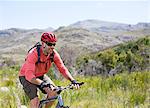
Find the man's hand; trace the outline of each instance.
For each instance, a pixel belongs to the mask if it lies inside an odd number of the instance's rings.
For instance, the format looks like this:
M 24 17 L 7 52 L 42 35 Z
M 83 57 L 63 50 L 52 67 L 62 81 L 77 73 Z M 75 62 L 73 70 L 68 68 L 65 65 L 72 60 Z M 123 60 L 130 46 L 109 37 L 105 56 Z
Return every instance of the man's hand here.
M 46 83 L 47 82 L 43 82 L 40 84 L 40 88 L 42 88 L 42 89 L 46 87 L 50 87 L 50 84 Z
M 54 90 L 55 88 L 55 86 L 51 84 L 44 82 L 43 81 L 40 85 L 40 88 L 44 90 L 45 90 L 46 94 L 47 93 Z
M 72 80 L 71 83 L 73 86 L 74 87 L 77 89 L 81 88 L 80 87 L 79 83 L 75 80 Z

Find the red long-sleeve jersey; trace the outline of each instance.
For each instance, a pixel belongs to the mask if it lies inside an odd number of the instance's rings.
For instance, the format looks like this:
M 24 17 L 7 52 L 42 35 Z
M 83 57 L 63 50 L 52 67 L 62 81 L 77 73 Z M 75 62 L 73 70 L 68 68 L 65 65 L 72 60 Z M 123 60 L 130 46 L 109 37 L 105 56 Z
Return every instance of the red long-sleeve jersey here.
M 19 76 L 25 76 L 25 78 L 29 81 L 31 81 L 32 78 L 35 78 L 43 75 L 47 73 L 50 68 L 52 64 L 52 63 L 49 56 L 51 55 L 49 54 L 48 56 L 44 55 L 44 54 L 41 47 L 40 52 L 40 59 L 41 63 L 35 63 L 38 61 L 38 57 L 36 48 L 35 48 L 29 52 L 26 58 L 26 60 L 24 64 L 22 66 L 19 73 Z M 68 72 L 69 72 L 67 68 L 65 67 L 64 63 L 63 63 L 61 58 L 57 51 L 54 48 L 54 58 L 53 60 L 55 64 L 58 69 L 63 75 L 65 77 L 68 79 Z

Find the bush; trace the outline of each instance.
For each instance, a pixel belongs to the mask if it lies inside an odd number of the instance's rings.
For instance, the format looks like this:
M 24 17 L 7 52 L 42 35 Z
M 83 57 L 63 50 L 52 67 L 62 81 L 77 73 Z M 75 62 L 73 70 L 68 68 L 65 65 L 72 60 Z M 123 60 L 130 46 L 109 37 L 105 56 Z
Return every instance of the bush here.
M 119 45 L 111 49 L 107 49 L 103 51 L 98 52 L 94 54 L 88 54 L 85 56 L 79 57 L 77 60 L 77 64 L 79 69 L 80 67 L 80 70 L 85 71 L 84 73 L 88 73 L 85 75 L 88 75 L 89 72 L 87 72 L 86 71 L 84 67 L 90 65 L 89 67 L 97 69 L 97 74 L 103 74 L 107 75 L 113 71 L 115 74 L 124 71 L 132 72 L 136 71 L 149 70 L 150 61 L 149 57 L 150 41 L 149 37 L 144 37 L 146 38 L 142 38 L 136 41 L 131 41 L 127 43 Z M 88 64 L 90 60 L 96 61 L 97 64 Z M 100 64 L 100 61 L 102 66 L 96 66 Z M 91 68 L 90 70 L 92 70 Z M 97 68 L 98 67 L 100 68 Z

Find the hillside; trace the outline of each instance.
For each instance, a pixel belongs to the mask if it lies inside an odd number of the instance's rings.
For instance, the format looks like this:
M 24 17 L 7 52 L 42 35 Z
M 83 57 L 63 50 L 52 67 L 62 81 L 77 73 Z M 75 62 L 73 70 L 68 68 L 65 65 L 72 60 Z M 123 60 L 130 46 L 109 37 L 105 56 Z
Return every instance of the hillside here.
M 58 41 L 56 46 L 56 50 L 58 50 L 65 64 L 71 73 L 77 81 L 86 83 L 79 89 L 67 91 L 62 93 L 65 105 L 67 105 L 71 108 L 100 108 L 98 107 L 107 108 L 122 108 L 126 107 L 133 108 L 145 108 L 149 107 L 150 75 L 150 28 L 149 23 L 139 23 L 135 25 L 122 24 L 116 23 L 99 21 L 95 20 L 87 20 L 85 21 L 81 21 L 70 25 L 66 27 L 61 27 L 56 30 L 51 30 L 58 36 Z M 44 30 L 36 29 L 28 30 L 15 28 L 11 28 L 6 30 L 0 30 L 0 97 L 0 108 L 20 108 L 22 104 L 22 106 L 26 108 L 29 104 L 29 98 L 25 95 L 21 85 L 18 78 L 18 72 L 22 63 L 27 52 L 36 42 L 40 41 L 40 36 L 42 32 L 52 29 L 48 28 Z M 50 70 L 47 75 L 52 79 L 57 86 L 67 86 L 70 82 L 63 78 L 56 72 L 54 75 L 55 67 L 53 66 Z M 40 91 L 39 94 L 39 98 L 41 99 L 44 97 Z M 54 80 L 59 77 L 59 80 Z
M 73 24 L 69 25 L 69 27 L 82 28 L 88 29 L 88 30 L 101 33 L 112 33 L 112 32 L 114 33 L 119 32 L 132 31 L 137 30 L 150 28 L 150 23 L 144 23 L 140 22 L 137 24 L 133 25 L 129 24 L 125 24 L 113 22 L 108 22 L 99 20 L 95 20 L 89 19 L 90 20 L 79 21 Z
M 130 73 L 136 71 L 145 71 L 145 70 L 149 71 L 150 69 L 150 38 L 148 35 L 147 37 L 141 38 L 135 41 L 131 41 L 124 44 L 121 44 L 111 48 L 109 48 L 103 51 L 99 51 L 94 53 L 90 53 L 85 55 L 80 56 L 77 60 L 77 64 L 78 74 L 87 75 L 98 75 L 98 74 L 102 75 L 106 75 L 106 76 L 110 75 L 114 75 L 118 73 L 123 73 L 121 72 L 126 71 Z
M 146 35 L 150 35 L 150 28 L 149 23 L 140 23 L 136 25 L 121 24 L 119 23 L 94 20 L 87 20 L 83 21 L 77 22 L 66 27 L 61 27 L 56 30 L 51 29 L 49 28 L 44 30 L 36 29 L 27 30 L 15 28 L 12 28 L 4 30 L 0 30 L 0 65 L 2 65 L 7 62 L 4 61 L 22 63 L 26 54 L 28 50 L 32 46 L 37 42 L 40 41 L 40 37 L 42 33 L 42 32 L 52 30 L 56 34 L 58 38 L 58 42 L 56 46 L 56 48 L 61 54 L 66 64 L 73 66 L 75 62 L 77 57 L 82 54 L 86 54 L 86 53 L 99 51 L 131 40 L 135 40 Z M 103 31 L 105 29 L 107 32 Z M 135 29 L 131 29 L 131 27 L 133 28 Z M 73 56 L 72 58 L 70 57 Z

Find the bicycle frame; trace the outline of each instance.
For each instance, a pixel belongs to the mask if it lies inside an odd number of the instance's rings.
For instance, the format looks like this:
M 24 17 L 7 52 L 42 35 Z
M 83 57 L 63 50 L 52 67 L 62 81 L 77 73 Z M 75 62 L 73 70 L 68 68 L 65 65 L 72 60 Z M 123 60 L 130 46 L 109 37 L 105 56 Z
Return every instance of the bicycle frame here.
M 56 96 L 53 96 L 53 97 L 43 100 L 40 101 L 39 108 L 42 108 L 43 105 L 50 102 L 50 101 L 54 101 L 54 100 L 58 99 L 58 104 L 57 102 L 56 108 L 63 108 L 64 107 L 64 103 L 61 95 L 60 94 Z M 69 107 L 68 106 L 68 108 L 69 108 Z
M 61 95 L 58 95 L 58 102 L 56 108 L 59 108 L 64 107 L 64 103 Z M 69 107 L 68 106 L 68 108 L 69 108 Z

